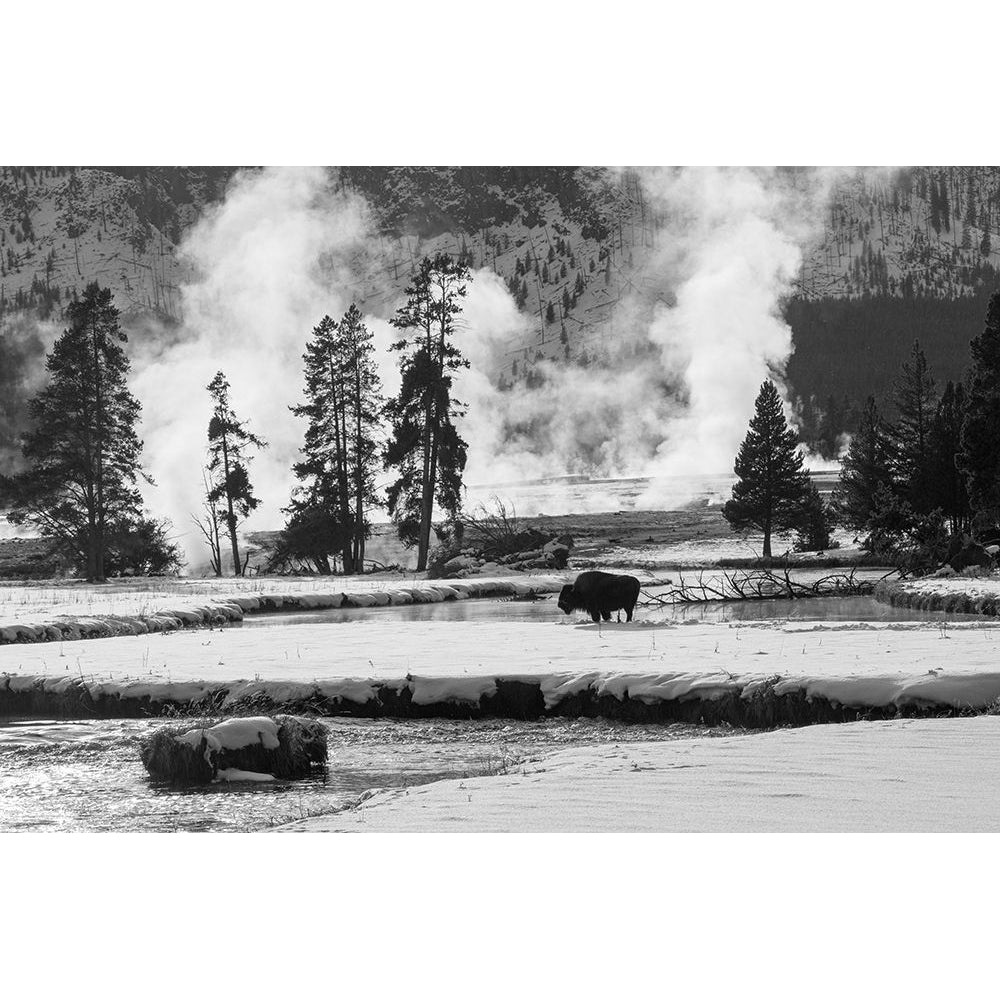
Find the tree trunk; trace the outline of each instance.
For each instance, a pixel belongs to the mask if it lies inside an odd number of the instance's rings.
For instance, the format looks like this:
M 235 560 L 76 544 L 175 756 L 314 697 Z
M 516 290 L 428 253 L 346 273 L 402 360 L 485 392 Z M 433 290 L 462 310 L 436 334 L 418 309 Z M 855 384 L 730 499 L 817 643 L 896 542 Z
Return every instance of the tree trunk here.
M 103 482 L 104 474 L 103 457 L 103 426 L 104 412 L 103 389 L 101 381 L 100 361 L 96 317 L 92 325 L 92 344 L 96 406 L 95 420 L 96 430 L 95 480 L 96 494 L 96 522 L 93 526 L 94 568 L 94 579 L 98 582 L 104 582 L 105 512 Z
M 224 433 L 222 438 L 224 469 L 224 481 L 227 504 L 227 526 L 230 537 L 234 567 L 234 576 L 242 576 L 242 571 L 239 554 L 236 527 L 236 520 L 230 488 L 230 472 L 227 439 Z
M 433 416 L 433 391 L 429 387 L 425 413 L 425 424 L 423 438 L 423 467 L 422 471 L 421 518 L 419 527 L 417 572 L 425 572 L 428 558 L 431 521 L 433 509 L 433 474 L 431 466 L 434 435 Z M 425 347 L 429 362 L 433 357 L 433 344 L 430 318 L 428 314 L 425 328 L 426 338 Z
M 333 354 L 328 352 L 327 357 L 330 382 L 330 391 L 333 407 L 334 435 L 338 500 L 338 507 L 340 518 L 341 555 L 344 575 L 350 575 L 354 571 L 351 547 L 351 534 L 348 530 L 351 515 L 346 462 L 346 433 L 342 433 L 342 423 L 344 406 L 342 397 L 338 390 Z
M 365 473 L 362 449 L 362 392 L 359 354 L 355 343 L 354 361 L 355 375 L 355 431 L 356 435 L 355 448 L 355 503 L 354 548 L 353 555 L 356 571 L 364 573 L 364 504 L 363 500 Z

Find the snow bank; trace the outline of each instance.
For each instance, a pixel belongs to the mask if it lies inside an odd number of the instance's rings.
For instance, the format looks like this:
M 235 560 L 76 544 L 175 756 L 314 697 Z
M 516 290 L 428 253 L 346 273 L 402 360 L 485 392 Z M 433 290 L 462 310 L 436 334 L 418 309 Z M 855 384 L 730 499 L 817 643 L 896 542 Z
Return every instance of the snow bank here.
M 891 605 L 926 611 L 940 611 L 995 616 L 1000 614 L 1000 578 L 995 576 L 983 577 L 968 577 L 959 575 L 947 577 L 927 577 L 915 580 L 897 581 L 885 581 L 876 586 L 874 593 L 876 599 Z
M 500 775 L 444 781 L 415 788 L 379 791 L 351 810 L 297 821 L 279 831 L 434 832 L 947 832 L 1000 832 L 1000 716 L 965 719 L 914 720 L 811 727 L 746 736 L 580 747 L 558 752 Z
M 845 720 L 871 709 L 890 715 L 903 711 L 983 709 L 1000 697 L 1000 624 L 996 621 L 949 623 L 754 622 L 746 623 L 660 622 L 579 624 L 554 614 L 552 621 L 362 622 L 299 625 L 288 629 L 194 631 L 0 647 L 0 713 L 73 717 L 133 717 L 161 713 L 165 707 L 260 714 L 278 710 L 336 714 L 413 716 L 434 714 L 536 717 L 552 712 L 650 721 L 671 719 L 767 726 L 781 723 Z
M 502 596 L 525 596 L 558 592 L 567 581 L 561 577 L 546 576 L 517 579 L 480 579 L 473 581 L 434 581 L 403 588 L 352 587 L 343 591 L 323 593 L 263 593 L 252 596 L 235 596 L 159 609 L 147 614 L 125 615 L 66 615 L 44 620 L 0 619 L 0 644 L 29 643 L 142 635 L 155 632 L 167 632 L 192 627 L 219 626 L 242 620 L 245 615 L 272 611 L 337 609 L 341 607 L 360 608 L 416 603 L 436 603 L 473 597 Z

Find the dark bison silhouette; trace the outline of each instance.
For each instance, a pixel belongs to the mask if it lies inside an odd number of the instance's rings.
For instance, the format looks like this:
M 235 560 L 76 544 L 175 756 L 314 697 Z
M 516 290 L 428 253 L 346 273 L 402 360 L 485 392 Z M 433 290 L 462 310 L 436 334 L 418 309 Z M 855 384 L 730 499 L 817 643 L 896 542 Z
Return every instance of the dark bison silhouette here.
M 578 575 L 574 583 L 565 585 L 560 592 L 558 607 L 567 615 L 576 610 L 585 610 L 594 622 L 610 620 L 611 611 L 625 610 L 628 622 L 632 622 L 633 612 L 640 592 L 640 582 L 630 575 L 619 575 L 596 571 L 588 571 Z

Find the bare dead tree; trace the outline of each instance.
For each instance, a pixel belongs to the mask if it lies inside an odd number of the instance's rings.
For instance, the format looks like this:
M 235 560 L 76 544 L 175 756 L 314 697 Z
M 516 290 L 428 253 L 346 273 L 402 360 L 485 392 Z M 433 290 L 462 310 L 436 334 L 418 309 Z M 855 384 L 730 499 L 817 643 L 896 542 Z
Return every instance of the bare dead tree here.
M 509 542 L 521 533 L 522 528 L 513 503 L 502 499 L 495 494 L 490 497 L 489 505 L 480 502 L 471 514 L 466 514 L 463 518 L 466 528 L 476 535 L 483 550 L 494 550 L 505 553 L 509 548 Z
M 192 520 L 202 534 L 210 550 L 210 563 L 216 577 L 222 577 L 222 562 L 220 536 L 220 524 L 218 511 L 210 498 L 214 485 L 207 469 L 203 469 L 203 480 L 204 488 L 203 509 L 204 513 L 199 517 L 192 515 Z

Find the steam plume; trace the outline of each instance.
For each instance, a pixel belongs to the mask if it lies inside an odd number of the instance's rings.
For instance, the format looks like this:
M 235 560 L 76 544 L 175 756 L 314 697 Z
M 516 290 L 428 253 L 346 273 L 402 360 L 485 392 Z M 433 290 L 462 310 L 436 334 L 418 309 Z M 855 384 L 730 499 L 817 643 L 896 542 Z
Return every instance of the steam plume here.
M 729 471 L 763 378 L 780 377 L 792 349 L 791 332 L 778 312 L 801 263 L 801 247 L 823 207 L 830 178 L 823 172 L 685 168 L 642 171 L 642 183 L 663 224 L 646 271 L 651 280 L 620 302 L 615 313 L 615 339 L 609 362 L 584 366 L 540 362 L 541 386 L 500 391 L 496 385 L 511 340 L 529 337 L 528 323 L 499 277 L 489 270 L 475 271 L 464 306 L 459 341 L 472 365 L 458 379 L 455 394 L 469 405 L 461 430 L 470 445 L 467 482 L 498 482 L 576 473 L 654 478 L 639 505 L 664 507 L 688 498 L 664 477 Z M 363 200 L 339 190 L 323 169 L 271 169 L 236 177 L 224 201 L 197 224 L 182 245 L 196 276 L 183 290 L 184 325 L 167 337 L 144 337 L 136 347 L 134 389 L 144 405 L 145 452 L 158 485 L 147 494 L 150 508 L 175 520 L 192 562 L 201 562 L 200 543 L 189 517 L 200 508 L 200 471 L 210 410 L 206 386 L 217 369 L 227 372 L 235 408 L 271 446 L 253 460 L 252 477 L 263 504 L 248 527 L 278 527 L 293 484 L 290 468 L 297 455 L 303 428 L 287 407 L 301 396 L 301 353 L 310 330 L 325 313 L 338 317 L 354 299 L 367 309 L 386 390 L 393 393 L 398 381 L 394 358 L 386 350 L 393 333 L 387 322 L 402 292 L 382 277 L 381 250 Z

